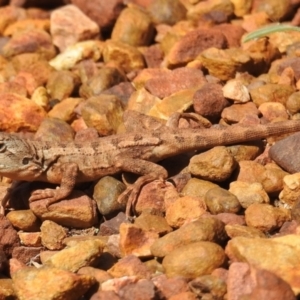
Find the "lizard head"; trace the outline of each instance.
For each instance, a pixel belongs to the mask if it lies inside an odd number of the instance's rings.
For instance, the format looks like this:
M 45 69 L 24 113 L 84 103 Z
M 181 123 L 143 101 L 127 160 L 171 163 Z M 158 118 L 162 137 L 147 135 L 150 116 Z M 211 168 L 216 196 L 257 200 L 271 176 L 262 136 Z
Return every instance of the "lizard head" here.
M 40 175 L 42 171 L 42 167 L 41 158 L 39 158 L 36 150 L 31 143 L 21 138 L 16 135 L 5 133 L 0 133 L 0 175 L 16 180 L 33 180 Z

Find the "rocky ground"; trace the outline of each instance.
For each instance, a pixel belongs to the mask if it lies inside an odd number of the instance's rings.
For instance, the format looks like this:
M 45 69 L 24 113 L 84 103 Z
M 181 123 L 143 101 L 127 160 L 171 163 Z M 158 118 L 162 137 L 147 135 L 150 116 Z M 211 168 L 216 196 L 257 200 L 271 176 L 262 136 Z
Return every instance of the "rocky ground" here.
M 136 217 L 133 222 L 126 221 L 124 204 L 116 201 L 128 184 L 137 180 L 129 174 L 119 174 L 102 178 L 96 182 L 78 186 L 69 198 L 46 208 L 46 201 L 28 202 L 31 191 L 51 185 L 38 183 L 23 183 L 13 191 L 5 216 L 0 216 L 0 299 L 42 300 L 51 299 L 112 299 L 137 300 L 163 299 L 176 300 L 205 299 L 252 300 L 256 299 L 289 300 L 300 296 L 300 174 L 299 134 L 284 136 L 226 147 L 222 146 L 200 153 L 189 153 L 161 162 L 174 180 L 149 182 L 141 191 L 136 208 Z M 252 126 L 291 119 L 300 119 L 300 32 L 279 27 L 266 35 L 244 42 L 246 35 L 274 22 L 298 26 L 300 22 L 300 0 L 91 0 L 51 0 L 2 0 L 0 10 L 0 131 L 15 132 L 26 138 L 53 141 L 92 141 L 100 137 L 123 132 L 122 117 L 124 110 L 134 110 L 167 121 L 174 112 L 196 112 L 203 127 L 228 126 L 237 123 Z M 4 196 L 11 181 L 2 177 L 0 196 Z M 196 127 L 199 123 L 180 119 L 179 127 Z

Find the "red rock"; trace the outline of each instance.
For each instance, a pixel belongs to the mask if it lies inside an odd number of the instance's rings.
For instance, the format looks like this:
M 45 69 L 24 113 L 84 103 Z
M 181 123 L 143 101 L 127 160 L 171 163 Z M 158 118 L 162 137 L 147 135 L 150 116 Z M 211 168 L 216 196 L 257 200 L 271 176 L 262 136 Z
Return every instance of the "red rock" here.
M 171 297 L 180 293 L 189 291 L 187 280 L 181 277 L 167 278 L 165 274 L 158 276 L 157 276 L 153 278 L 153 282 L 156 287 L 158 291 L 157 293 L 161 299 L 168 299 Z
M 285 299 L 293 300 L 296 299 L 292 290 L 290 286 L 282 279 L 273 273 L 266 270 L 258 269 L 252 267 L 245 263 L 232 263 L 229 269 L 228 276 L 228 287 L 227 285 L 228 300 L 236 300 L 240 299 L 244 296 L 251 300 L 262 299 L 278 300 Z
M 163 98 L 169 96 L 174 93 L 184 89 L 187 89 L 199 87 L 199 88 L 207 81 L 203 75 L 202 71 L 186 67 L 182 68 L 178 68 L 169 73 L 163 74 L 165 75 L 156 76 L 150 79 L 146 82 L 145 87 L 148 91 L 159 98 Z
M 19 246 L 19 239 L 16 231 L 6 217 L 2 215 L 0 215 L 0 246 L 3 250 L 4 252 L 7 256 L 11 256 L 12 252 L 15 247 Z
M 16 248 L 15 246 L 12 252 L 12 257 L 17 259 L 22 262 L 22 263 L 27 264 L 32 260 L 34 260 L 35 261 L 37 256 L 39 255 L 41 250 L 42 250 L 42 247 L 33 247 L 17 246 Z
M 184 64 L 191 61 L 197 57 L 201 52 L 208 48 L 213 47 L 221 49 L 226 48 L 227 44 L 227 40 L 221 31 L 217 31 L 212 29 L 198 29 L 187 33 L 183 38 L 179 39 L 170 50 L 167 56 L 168 63 L 172 65 L 177 65 Z
M 98 25 L 83 13 L 80 9 L 73 5 L 67 5 L 53 11 L 51 15 L 51 33 L 53 40 L 54 45 L 56 45 L 60 50 L 62 52 L 69 46 L 73 45 L 77 42 L 95 38 L 99 37 L 99 29 Z M 73 21 L 76 20 L 76 22 Z
M 89 1 L 83 0 L 71 0 L 71 3 L 77 6 L 82 11 L 90 18 L 95 22 L 96 22 L 101 29 L 106 30 L 112 27 L 117 18 L 125 6 L 122 0 L 112 0 L 108 1 L 98 0 Z
M 118 293 L 122 300 L 151 300 L 155 298 L 155 287 L 151 280 L 142 279 L 137 282 L 138 283 L 130 284 L 126 285 L 120 289 L 119 293 Z

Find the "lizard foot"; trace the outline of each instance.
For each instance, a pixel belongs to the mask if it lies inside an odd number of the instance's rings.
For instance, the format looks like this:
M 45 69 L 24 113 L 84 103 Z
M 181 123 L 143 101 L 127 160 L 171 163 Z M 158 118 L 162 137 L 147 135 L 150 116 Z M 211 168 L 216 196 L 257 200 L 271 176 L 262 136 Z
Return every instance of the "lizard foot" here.
M 126 208 L 126 212 L 125 213 L 128 220 L 132 220 L 132 214 L 135 214 L 135 208 L 136 204 L 138 201 L 138 197 L 140 192 L 144 185 L 152 181 L 159 179 L 163 180 L 163 178 L 157 178 L 157 174 L 148 174 L 144 176 L 142 176 L 133 184 L 127 187 L 125 191 L 119 196 L 118 201 L 119 203 L 123 203 L 127 200 Z
M 29 199 L 29 203 L 41 200 L 47 200 L 46 208 L 47 206 L 47 208 L 52 204 L 59 201 L 61 199 L 57 199 L 57 194 L 58 190 L 56 189 L 46 189 L 42 190 L 36 190 L 33 192 L 32 193 Z

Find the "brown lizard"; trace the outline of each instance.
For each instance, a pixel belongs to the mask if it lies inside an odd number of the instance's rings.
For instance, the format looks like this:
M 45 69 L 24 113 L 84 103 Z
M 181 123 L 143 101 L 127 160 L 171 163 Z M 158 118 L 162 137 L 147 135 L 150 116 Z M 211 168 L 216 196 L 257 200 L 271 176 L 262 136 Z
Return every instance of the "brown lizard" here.
M 233 125 L 222 129 L 211 128 L 207 129 L 175 129 L 169 128 L 151 117 L 143 115 L 133 111 L 127 111 L 125 115 L 124 126 L 130 129 L 128 119 L 138 120 L 139 132 L 131 132 L 103 137 L 89 143 L 56 143 L 43 141 L 31 141 L 20 138 L 15 135 L 6 133 L 0 133 L 0 175 L 19 181 L 44 181 L 61 185 L 59 189 L 53 189 L 37 190 L 32 193 L 29 201 L 35 201 L 48 198 L 48 205 L 60 201 L 69 195 L 77 182 L 93 181 L 107 175 L 115 174 L 122 171 L 143 175 L 119 197 L 123 200 L 128 196 L 128 202 L 126 212 L 129 216 L 131 207 L 135 202 L 141 188 L 144 184 L 157 178 L 166 179 L 168 175 L 166 169 L 156 163 L 168 157 L 195 150 L 204 150 L 220 145 L 227 145 L 266 138 L 272 136 L 300 131 L 300 120 L 295 120 L 252 126 Z M 3 213 L 8 197 L 4 197 L 1 203 L 1 212 Z

